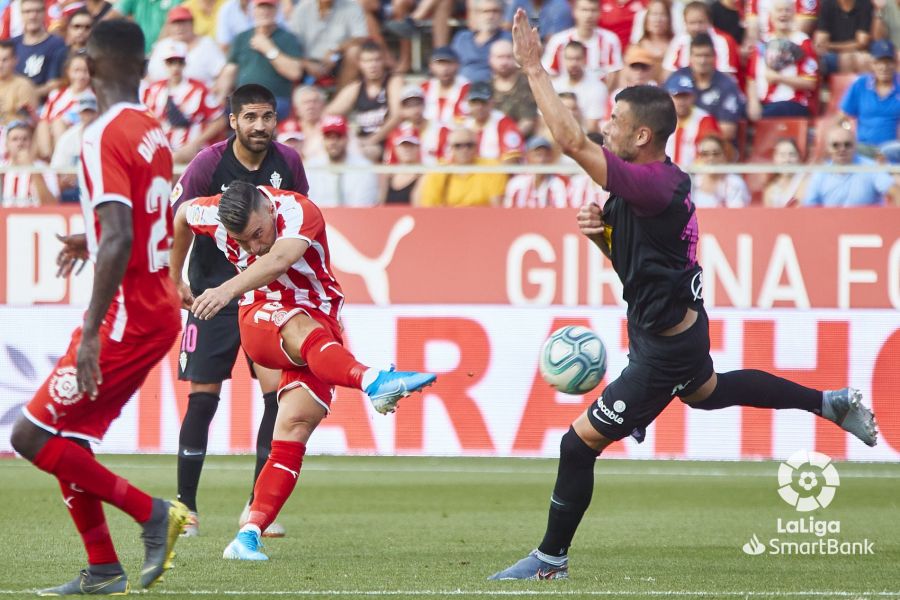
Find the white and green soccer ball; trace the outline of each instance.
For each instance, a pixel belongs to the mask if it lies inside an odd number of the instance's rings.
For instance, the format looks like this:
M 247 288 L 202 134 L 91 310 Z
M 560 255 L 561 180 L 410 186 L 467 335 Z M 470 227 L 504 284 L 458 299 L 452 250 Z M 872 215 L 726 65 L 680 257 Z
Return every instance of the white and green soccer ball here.
M 606 353 L 604 345 L 596 333 L 582 326 L 567 326 L 554 331 L 545 342 L 542 348 L 539 366 L 541 374 L 547 383 L 560 392 L 577 395 L 585 394 L 598 386 L 606 372 Z

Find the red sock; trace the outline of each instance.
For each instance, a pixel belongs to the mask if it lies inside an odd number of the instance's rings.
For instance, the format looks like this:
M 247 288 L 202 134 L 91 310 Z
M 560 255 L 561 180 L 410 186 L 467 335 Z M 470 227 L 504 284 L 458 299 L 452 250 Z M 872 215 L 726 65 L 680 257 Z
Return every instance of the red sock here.
M 312 372 L 325 383 L 356 389 L 361 389 L 362 377 L 368 367 L 358 362 L 352 354 L 337 341 L 323 328 L 317 328 L 308 335 L 301 346 L 300 353 Z
M 258 478 L 254 488 L 254 499 L 250 508 L 248 523 L 256 525 L 263 531 L 273 522 L 286 501 L 291 494 L 297 482 L 306 448 L 305 444 L 291 441 L 273 440 L 269 457 Z
M 84 491 L 75 484 L 60 479 L 59 482 L 63 498 L 78 531 L 82 538 L 87 553 L 89 565 L 100 565 L 120 562 L 117 555 L 112 542 L 100 499 Z
M 99 463 L 90 451 L 72 441 L 62 437 L 57 436 L 50 439 L 37 454 L 33 462 L 39 469 L 54 475 L 59 479 L 73 483 L 79 488 L 105 502 L 110 503 L 128 514 L 138 522 L 143 523 L 150 518 L 152 506 L 152 497 L 133 486 L 125 479 L 114 474 Z

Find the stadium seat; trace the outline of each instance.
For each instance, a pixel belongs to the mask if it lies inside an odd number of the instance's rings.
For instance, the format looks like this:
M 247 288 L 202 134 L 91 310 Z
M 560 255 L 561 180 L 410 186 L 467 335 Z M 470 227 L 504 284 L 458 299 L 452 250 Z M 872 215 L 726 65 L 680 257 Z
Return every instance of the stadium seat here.
M 828 79 L 829 97 L 825 112 L 822 116 L 831 116 L 837 114 L 841 102 L 847 90 L 859 75 L 854 73 L 835 73 Z
M 777 118 L 761 119 L 754 124 L 754 132 L 752 146 L 749 157 L 749 162 L 771 162 L 774 147 L 778 140 L 784 138 L 790 138 L 796 142 L 802 156 L 807 155 L 809 128 L 809 119 L 802 117 Z

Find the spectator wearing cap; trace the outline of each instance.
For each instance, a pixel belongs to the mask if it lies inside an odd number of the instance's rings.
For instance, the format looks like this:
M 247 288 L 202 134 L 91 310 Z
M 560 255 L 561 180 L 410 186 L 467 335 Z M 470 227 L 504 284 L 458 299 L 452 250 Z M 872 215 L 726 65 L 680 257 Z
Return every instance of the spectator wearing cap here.
M 359 58 L 360 78 L 341 89 L 326 108 L 326 113 L 351 116 L 355 126 L 355 131 L 365 157 L 374 162 L 380 162 L 383 154 L 383 146 L 387 136 L 400 122 L 400 98 L 403 87 L 402 76 L 390 72 L 387 67 L 383 47 L 372 40 L 367 40 L 360 48 Z
M 221 135 L 225 128 L 222 107 L 206 86 L 200 81 L 184 77 L 188 47 L 184 42 L 170 38 L 159 44 L 159 51 L 168 72 L 167 78 L 153 83 L 143 91 L 143 103 L 159 120 L 172 148 L 174 158 L 177 163 L 189 163 L 203 147 Z
M 395 151 L 399 138 L 414 136 L 418 139 L 419 156 L 421 164 L 436 164 L 442 158 L 449 129 L 444 125 L 430 121 L 425 118 L 424 94 L 420 86 L 410 85 L 405 88 L 401 96 L 401 103 L 400 114 L 402 121 L 389 135 L 385 143 L 384 164 L 396 164 L 400 161 Z
M 36 88 L 30 79 L 16 73 L 15 67 L 17 60 L 15 44 L 10 40 L 0 40 L 0 126 L 4 126 L 15 120 L 26 118 L 37 108 L 37 101 Z M 0 156 L 4 155 L 0 151 Z
M 538 114 L 537 106 L 526 77 L 518 67 L 514 57 L 512 43 L 507 40 L 499 40 L 491 46 L 489 59 L 492 75 L 492 82 L 495 106 L 498 110 L 515 121 L 522 135 L 527 137 L 533 132 Z
M 499 206 L 504 196 L 507 177 L 504 173 L 454 173 L 430 172 L 424 176 L 418 196 L 414 195 L 414 204 L 424 206 L 470 207 L 475 206 Z M 479 156 L 477 136 L 475 132 L 461 125 L 449 133 L 448 140 L 448 163 L 452 165 L 495 166 L 500 164 L 496 161 Z
M 690 65 L 677 70 L 670 78 L 688 77 L 696 90 L 696 105 L 715 117 L 719 124 L 723 137 L 730 142 L 734 141 L 737 135 L 738 123 L 745 115 L 745 99 L 735 80 L 731 77 L 717 70 L 715 66 L 715 53 L 712 40 L 707 33 L 699 33 L 692 39 L 690 50 Z
M 459 74 L 459 58 L 451 47 L 440 47 L 433 50 L 430 60 L 429 69 L 432 76 L 421 85 L 425 96 L 425 118 L 431 121 L 443 124 L 453 123 L 467 114 L 466 100 L 469 84 L 468 80 Z
M 460 71 L 463 77 L 470 81 L 485 81 L 491 79 L 491 73 L 489 63 L 489 53 L 491 45 L 498 40 L 502 39 L 511 40 L 510 33 L 501 29 L 503 4 L 500 0 L 472 0 L 470 20 L 473 28 L 460 30 L 454 35 L 451 46 L 458 57 L 460 64 Z
M 874 157 L 878 154 L 881 147 L 887 144 L 896 145 L 900 126 L 900 77 L 896 69 L 897 64 L 895 49 L 889 40 L 878 40 L 872 44 L 870 50 L 872 57 L 871 72 L 860 75 L 848 89 L 840 104 L 841 117 L 856 119 L 858 151 L 865 156 Z
M 304 57 L 304 66 L 308 74 L 318 81 L 328 77 L 336 77 L 336 86 L 341 89 L 359 76 L 360 49 L 368 34 L 365 13 L 357 0 L 300 0 L 292 12 L 288 27 L 296 35 Z
M 194 30 L 194 18 L 192 12 L 183 5 L 174 7 L 168 14 L 166 30 L 169 36 L 159 39 L 149 60 L 147 78 L 151 83 L 168 77 L 168 72 L 162 53 L 170 42 L 181 42 L 187 46 L 187 53 L 184 77 L 202 82 L 206 87 L 212 87 L 226 64 L 226 58 L 217 44 L 210 37 L 197 35 Z
M 566 45 L 563 55 L 561 74 L 552 80 L 553 87 L 558 93 L 567 92 L 573 93 L 577 100 L 579 108 L 585 120 L 586 131 L 599 131 L 601 122 L 606 116 L 609 103 L 608 90 L 605 84 L 598 79 L 588 77 L 586 70 L 587 50 L 581 42 L 573 40 Z
M 279 120 L 287 117 L 290 111 L 290 98 L 294 83 L 300 80 L 303 75 L 300 47 L 295 36 L 277 24 L 277 0 L 253 0 L 254 27 L 239 34 L 234 40 L 229 51 L 227 64 L 223 69 L 216 86 L 217 97 L 227 97 L 233 89 L 250 83 L 259 84 L 272 91 L 276 99 L 276 108 Z
M 697 146 L 699 141 L 711 134 L 720 134 L 720 129 L 715 118 L 704 110 L 696 106 L 696 91 L 690 78 L 685 75 L 667 80 L 664 87 L 672 97 L 678 120 L 675 133 L 667 140 L 666 153 L 673 162 L 683 167 L 687 166 L 694 162 L 697 155 Z
M 49 166 L 55 170 L 70 169 L 79 166 L 82 139 L 84 129 L 96 119 L 98 114 L 97 100 L 92 91 L 88 90 L 81 93 L 77 98 L 75 109 L 78 114 L 78 120 L 61 134 L 55 144 Z M 59 174 L 58 181 L 60 192 L 60 200 L 64 202 L 77 202 L 79 198 L 79 187 L 77 175 L 71 174 Z
M 568 207 L 568 197 L 565 179 L 555 174 L 536 173 L 514 175 L 506 184 L 503 206 L 507 208 L 545 208 L 549 207 L 562 208 Z M 553 164 L 554 160 L 554 152 L 552 144 L 547 138 L 540 136 L 533 136 L 526 145 L 525 161 L 527 165 L 543 166 Z
M 196 36 L 207 37 L 215 41 L 217 30 L 218 19 L 220 11 L 226 0 L 185 0 L 182 5 L 190 11 L 193 18 L 193 30 Z
M 171 8 L 180 4 L 182 0 L 155 1 L 141 0 L 118 0 L 114 5 L 113 9 L 108 12 L 106 18 L 120 18 L 124 17 L 133 19 L 140 26 L 145 38 L 145 51 L 147 55 L 151 54 L 153 46 L 158 39 L 161 31 L 166 22 L 167 14 Z
M 567 0 L 513 0 L 507 4 L 504 16 L 504 29 L 511 30 L 513 18 L 517 10 L 521 8 L 526 12 L 532 25 L 537 27 L 541 38 L 546 41 L 553 35 L 562 31 L 569 29 L 574 26 L 571 7 Z
M 883 205 L 887 195 L 891 200 L 892 204 L 900 206 L 900 188 L 893 177 L 885 171 L 856 173 L 826 172 L 818 171 L 812 175 L 803 198 L 803 206 L 846 207 Z M 851 128 L 833 124 L 826 133 L 826 141 L 829 158 L 825 165 L 869 165 L 874 164 L 873 160 L 860 156 L 856 151 L 856 140 Z
M 524 140 L 515 121 L 495 108 L 492 85 L 487 81 L 474 83 L 470 86 L 467 97 L 468 101 L 469 115 L 463 119 L 464 126 L 476 133 L 478 144 L 478 154 L 481 158 L 498 160 L 502 162 L 515 164 L 521 159 Z
M 63 27 L 63 35 L 69 56 L 85 48 L 88 39 L 93 25 L 94 20 L 91 14 L 83 5 L 82 7 L 66 15 Z
M 810 106 L 818 85 L 818 72 L 819 64 L 811 41 L 806 34 L 796 29 L 794 0 L 773 0 L 771 12 L 772 29 L 768 41 L 758 44 L 749 58 L 747 74 L 748 117 L 754 121 L 760 118 L 810 116 Z
M 360 154 L 349 151 L 349 130 L 346 118 L 340 115 L 327 115 L 322 118 L 321 131 L 324 140 L 325 156 L 316 157 L 305 163 L 309 180 L 309 197 L 319 206 L 367 207 L 376 205 L 378 201 L 379 182 L 377 176 L 365 167 L 372 167 L 372 162 Z M 345 171 L 331 170 L 335 167 L 356 167 Z
M 412 203 L 412 198 L 418 194 L 417 188 L 421 185 L 423 179 L 420 173 L 405 173 L 399 172 L 381 176 L 379 182 L 379 198 L 381 204 L 394 205 L 408 205 Z M 422 164 L 421 155 L 421 140 L 415 127 L 410 123 L 404 122 L 392 134 L 391 149 L 393 164 L 402 165 L 415 165 Z
M 612 74 L 613 87 L 607 87 L 615 91 L 607 94 L 607 100 L 603 107 L 603 114 L 601 118 L 601 127 L 610 117 L 615 104 L 615 98 L 624 88 L 640 85 L 658 85 L 657 74 L 661 73 L 660 67 L 652 53 L 642 46 L 631 45 L 627 50 L 623 59 L 624 65 L 622 69 Z
M 42 158 L 48 158 L 52 155 L 54 146 L 62 134 L 79 121 L 79 112 L 77 108 L 78 99 L 86 92 L 91 92 L 90 84 L 91 80 L 86 56 L 82 54 L 73 54 L 67 59 L 64 69 L 60 87 L 50 93 L 49 97 L 42 107 L 35 131 L 35 140 L 37 155 Z
M 26 121 L 14 121 L 5 128 L 6 158 L 0 165 L 6 167 L 2 176 L 2 196 L 0 196 L 0 207 L 32 207 L 56 204 L 59 193 L 56 175 L 51 171 L 42 172 L 31 171 L 32 168 L 46 166 L 45 162 L 37 159 L 33 143 L 33 129 Z
M 278 141 L 282 141 L 282 136 L 294 134 L 302 134 L 302 139 L 294 140 L 295 144 L 299 143 L 300 148 L 298 152 L 305 161 L 317 156 L 325 156 L 324 142 L 321 132 L 321 120 L 325 110 L 326 102 L 324 93 L 319 87 L 309 85 L 299 87 L 294 90 L 292 97 L 292 115 L 287 119 L 279 121 L 277 128 L 278 136 Z
M 871 0 L 821 0 L 817 24 L 814 36 L 814 47 L 822 63 L 823 77 L 835 72 L 848 72 L 859 73 L 868 69 L 870 59 L 867 51 L 871 38 L 872 17 L 873 9 Z
M 67 51 L 64 40 L 58 36 L 49 33 L 45 23 L 45 6 L 43 0 L 23 0 L 21 7 L 23 26 L 23 34 L 10 40 L 16 45 L 17 64 L 16 69 L 18 73 L 29 78 L 36 87 L 37 98 L 43 99 L 59 86 Z
M 574 40 L 580 42 L 587 50 L 586 73 L 589 78 L 602 79 L 610 73 L 622 68 L 622 48 L 618 37 L 612 32 L 596 25 L 600 15 L 598 0 L 575 0 L 573 5 L 574 27 L 553 35 L 547 42 L 542 61 L 545 68 L 553 76 L 560 75 L 562 68 L 563 54 L 568 43 Z
M 681 68 L 689 66 L 690 60 L 690 45 L 693 37 L 700 33 L 707 33 L 713 41 L 717 70 L 736 77 L 739 71 L 740 53 L 736 42 L 730 35 L 713 27 L 709 7 L 703 0 L 694 0 L 684 7 L 684 15 L 685 33 L 677 36 L 673 39 L 663 59 L 662 67 L 665 72 L 672 73 Z

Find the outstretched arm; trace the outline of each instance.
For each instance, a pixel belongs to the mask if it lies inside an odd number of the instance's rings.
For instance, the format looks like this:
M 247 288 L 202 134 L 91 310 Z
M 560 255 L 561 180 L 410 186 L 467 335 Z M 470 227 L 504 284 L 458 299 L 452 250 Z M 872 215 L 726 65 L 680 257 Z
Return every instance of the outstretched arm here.
M 549 75 L 541 63 L 542 46 L 537 29 L 531 26 L 524 10 L 519 8 L 514 16 L 512 31 L 515 58 L 526 75 L 536 102 L 553 137 L 564 153 L 573 158 L 595 182 L 605 188 L 607 181 L 607 162 L 600 146 L 589 140 L 580 125 L 571 113 L 563 104 L 553 87 Z
M 186 219 L 186 211 L 193 201 L 181 202 L 174 216 L 174 230 L 173 243 L 169 259 L 169 273 L 178 290 L 183 308 L 190 309 L 194 300 L 189 286 L 183 279 L 183 271 L 188 252 L 195 236 Z
M 276 241 L 265 255 L 260 256 L 244 271 L 215 288 L 208 289 L 195 300 L 191 310 L 196 317 L 202 319 L 210 319 L 234 299 L 249 291 L 264 287 L 286 273 L 290 267 L 300 259 L 309 247 L 309 241 L 297 238 L 284 238 Z

